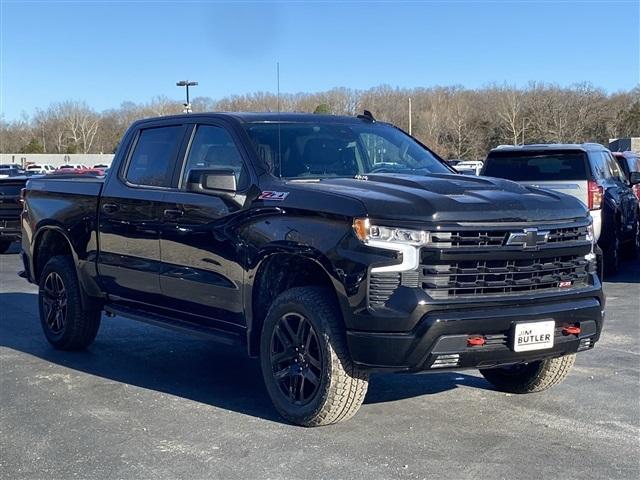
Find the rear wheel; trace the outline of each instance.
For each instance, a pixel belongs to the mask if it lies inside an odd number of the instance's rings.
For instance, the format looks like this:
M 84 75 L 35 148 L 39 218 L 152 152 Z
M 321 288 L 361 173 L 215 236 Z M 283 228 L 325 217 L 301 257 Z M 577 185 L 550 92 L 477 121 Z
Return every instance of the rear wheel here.
M 611 233 L 611 237 L 608 242 L 603 248 L 604 273 L 608 276 L 617 275 L 619 268 L 621 247 L 620 234 L 617 226 Z
M 263 326 L 260 349 L 260 359 L 263 376 L 267 390 L 278 412 L 288 421 L 308 427 L 327 425 L 345 420 L 353 416 L 362 404 L 368 385 L 368 375 L 353 365 L 347 350 L 345 334 L 336 302 L 328 290 L 316 287 L 298 287 L 284 292 L 275 300 L 268 313 Z
M 72 259 L 68 256 L 55 256 L 48 261 L 44 268 L 40 277 L 39 290 L 39 307 L 41 323 L 46 338 L 56 349 L 65 350 L 78 350 L 83 349 L 90 345 L 95 338 L 100 325 L 101 310 L 95 308 L 83 309 L 80 287 Z
M 575 361 L 575 354 L 546 360 L 489 369 L 481 369 L 480 373 L 499 390 L 507 392 L 520 394 L 540 392 L 560 383 L 567 377 Z
M 8 240 L 0 240 L 0 254 L 5 253 L 10 247 L 12 243 L 12 242 Z
M 626 243 L 624 251 L 626 257 L 632 259 L 637 258 L 640 254 L 640 213 L 638 213 L 634 224 L 634 228 L 632 234 L 632 238 Z

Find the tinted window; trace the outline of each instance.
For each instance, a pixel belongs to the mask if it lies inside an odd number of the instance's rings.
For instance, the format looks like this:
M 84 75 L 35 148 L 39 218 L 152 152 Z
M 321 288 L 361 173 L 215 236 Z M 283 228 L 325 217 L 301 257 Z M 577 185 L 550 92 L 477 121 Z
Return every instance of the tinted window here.
M 518 181 L 544 181 L 567 180 L 587 180 L 586 158 L 583 152 L 556 152 L 552 153 L 532 152 L 491 152 L 486 162 L 484 175 Z
M 612 176 L 616 179 L 620 181 L 625 181 L 625 177 L 620 167 L 617 162 L 613 159 L 612 155 L 604 151 L 602 154 L 611 172 Z
M 337 123 L 306 123 L 271 123 L 251 124 L 247 126 L 247 132 L 254 142 L 258 153 L 275 174 L 288 178 L 354 176 L 359 174 L 378 173 L 404 173 L 408 174 L 453 173 L 446 167 L 431 153 L 400 130 L 384 124 L 356 123 L 341 124 Z
M 170 187 L 175 164 L 174 162 L 182 135 L 183 126 L 169 126 L 142 130 L 140 134 L 131 158 L 125 178 L 131 183 L 137 185 L 164 187 Z
M 236 176 L 236 180 L 239 190 L 245 187 L 248 181 L 248 177 L 240 154 L 231 136 L 224 128 L 215 126 L 201 125 L 197 129 L 191 145 L 182 178 L 182 185 L 186 184 L 190 172 L 195 169 L 232 169 Z

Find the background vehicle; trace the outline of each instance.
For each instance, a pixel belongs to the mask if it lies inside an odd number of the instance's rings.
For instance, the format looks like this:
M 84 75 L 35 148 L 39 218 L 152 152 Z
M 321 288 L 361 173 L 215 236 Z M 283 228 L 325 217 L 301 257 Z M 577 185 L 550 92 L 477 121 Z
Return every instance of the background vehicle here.
M 69 163 L 60 166 L 56 169 L 57 171 L 66 170 L 85 170 L 89 168 L 89 167 L 83 164 L 79 164 Z
M 21 230 L 20 223 L 20 216 L 22 209 L 22 205 L 20 197 L 20 192 L 25 186 L 27 180 L 26 176 L 13 175 L 12 177 L 0 178 L 0 253 L 6 252 L 9 248 L 12 242 L 20 239 Z
M 632 189 L 638 201 L 635 232 L 636 233 L 635 244 L 635 250 L 631 250 L 630 253 L 632 257 L 640 254 L 640 155 L 633 152 L 612 152 L 613 155 L 624 174 Z
M 316 426 L 342 421 L 354 415 L 364 399 L 371 371 L 416 372 L 476 368 L 499 389 L 520 393 L 540 392 L 567 377 L 577 352 L 591 348 L 599 338 L 603 320 L 604 298 L 596 270 L 591 220 L 585 207 L 573 198 L 503 180 L 460 176 L 428 149 L 398 129 L 367 114 L 355 118 L 304 114 L 226 114 L 185 115 L 138 121 L 125 134 L 107 177 L 44 177 L 28 181 L 22 218 L 24 277 L 39 285 L 39 306 L 44 334 L 55 348 L 71 350 L 88 346 L 98 332 L 101 311 L 208 336 L 225 343 L 244 345 L 250 355 L 259 357 L 265 384 L 274 405 L 284 418 L 301 425 Z
M 96 168 L 90 168 L 86 167 L 80 168 L 73 168 L 65 166 L 65 168 L 61 167 L 54 172 L 51 172 L 55 175 L 96 175 L 101 176 L 99 175 L 104 175 L 104 170 Z
M 635 240 L 637 236 L 637 201 L 626 178 L 609 150 L 598 144 L 588 143 L 586 144 L 547 144 L 516 146 L 501 146 L 491 151 L 485 161 L 481 175 L 508 179 L 524 184 L 552 190 L 570 195 L 587 205 L 593 220 L 595 236 L 603 252 L 605 273 L 613 275 L 617 272 L 621 254 L 625 249 L 628 254 L 635 254 Z
M 467 175 L 479 175 L 483 165 L 483 162 L 479 161 L 463 161 L 455 165 L 455 169 L 460 173 Z
M 625 177 L 632 186 L 636 198 L 640 201 L 640 185 L 636 178 L 632 179 L 631 174 L 633 173 L 640 174 L 640 155 L 633 152 L 611 152 L 623 172 Z
M 26 171 L 31 173 L 42 174 L 47 174 L 51 173 L 56 170 L 54 169 L 56 168 L 51 165 L 47 164 L 33 164 L 27 166 Z
M 0 164 L 0 178 L 5 178 L 19 176 L 26 174 L 24 170 L 18 167 L 12 166 L 1 166 Z

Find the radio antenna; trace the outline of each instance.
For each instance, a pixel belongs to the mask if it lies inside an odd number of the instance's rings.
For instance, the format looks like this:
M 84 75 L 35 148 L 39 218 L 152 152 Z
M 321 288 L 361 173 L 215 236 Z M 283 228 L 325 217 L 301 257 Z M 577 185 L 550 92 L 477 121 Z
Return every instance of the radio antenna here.
M 282 178 L 282 164 L 281 141 L 281 120 L 280 115 L 281 111 L 280 96 L 280 73 L 279 62 L 277 62 L 277 105 L 278 127 L 278 168 L 279 178 Z

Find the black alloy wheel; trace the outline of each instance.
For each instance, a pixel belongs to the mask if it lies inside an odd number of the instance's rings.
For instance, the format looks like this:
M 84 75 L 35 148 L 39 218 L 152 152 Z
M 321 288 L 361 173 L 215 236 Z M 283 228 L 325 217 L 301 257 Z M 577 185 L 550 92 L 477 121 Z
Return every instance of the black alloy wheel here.
M 322 371 L 322 357 L 318 336 L 312 324 L 302 314 L 291 312 L 280 317 L 273 332 L 271 340 L 270 357 L 273 376 L 282 394 L 286 396 L 293 405 L 305 405 L 314 399 L 320 387 Z
M 59 335 L 64 331 L 67 315 L 67 294 L 64 283 L 60 275 L 56 272 L 50 272 L 45 279 L 42 299 L 45 318 L 44 319 L 47 326 L 52 334 Z

